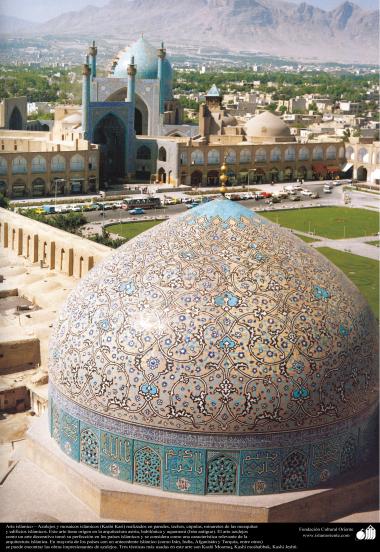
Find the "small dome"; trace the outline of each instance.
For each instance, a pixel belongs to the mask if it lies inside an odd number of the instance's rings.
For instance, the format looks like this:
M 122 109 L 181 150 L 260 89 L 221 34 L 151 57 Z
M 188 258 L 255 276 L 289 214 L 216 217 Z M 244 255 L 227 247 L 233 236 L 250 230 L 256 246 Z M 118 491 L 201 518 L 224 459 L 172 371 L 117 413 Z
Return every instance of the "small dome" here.
M 249 120 L 246 126 L 246 133 L 248 137 L 267 138 L 291 137 L 290 128 L 277 116 L 268 111 L 266 111 Z
M 136 79 L 158 79 L 158 60 L 157 49 L 147 41 L 144 37 L 140 37 L 137 41 L 130 46 L 126 50 L 121 56 L 114 70 L 113 76 L 117 78 L 128 78 L 127 70 L 133 56 L 137 70 Z M 172 98 L 172 68 L 169 60 L 165 57 L 163 64 L 164 98 L 168 100 Z
M 230 115 L 227 115 L 222 118 L 222 122 L 223 126 L 235 126 L 237 125 L 237 121 L 235 117 Z

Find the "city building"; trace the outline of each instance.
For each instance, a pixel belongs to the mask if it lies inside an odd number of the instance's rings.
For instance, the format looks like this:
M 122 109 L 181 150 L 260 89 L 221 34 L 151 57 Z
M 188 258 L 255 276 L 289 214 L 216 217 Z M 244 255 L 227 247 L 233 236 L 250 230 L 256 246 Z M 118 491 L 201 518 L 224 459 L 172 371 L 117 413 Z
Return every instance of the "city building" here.
M 163 44 L 157 50 L 143 36 L 117 56 L 107 77 L 97 77 L 97 47 L 93 42 L 83 69 L 83 93 L 82 106 L 60 106 L 55 109 L 54 124 L 37 121 L 28 126 L 40 132 L 26 132 L 26 98 L 6 99 L 1 106 L 2 131 L 0 137 L 2 148 L 0 155 L 0 191 L 13 198 L 96 192 L 114 182 L 153 182 L 175 186 L 218 186 L 220 164 L 225 157 L 229 165 L 229 184 L 249 185 L 255 183 L 286 182 L 296 179 L 317 179 L 345 177 L 376 183 L 379 179 L 379 142 L 365 138 L 345 143 L 343 119 L 355 115 L 340 115 L 341 122 L 332 119 L 321 123 L 321 116 L 289 114 L 281 118 L 268 111 L 259 112 L 272 98 L 267 94 L 247 94 L 242 97 L 228 96 L 235 103 L 225 106 L 222 95 L 214 84 L 208 92 L 199 110 L 199 126 L 182 124 L 183 110 L 178 100 L 173 98 L 172 69 Z M 290 110 L 303 109 L 307 102 L 316 102 L 321 110 L 332 111 L 331 100 L 310 95 L 307 99 L 297 97 L 286 103 Z M 363 156 L 358 152 L 361 148 L 372 153 Z M 371 129 L 372 134 L 376 136 L 376 129 Z

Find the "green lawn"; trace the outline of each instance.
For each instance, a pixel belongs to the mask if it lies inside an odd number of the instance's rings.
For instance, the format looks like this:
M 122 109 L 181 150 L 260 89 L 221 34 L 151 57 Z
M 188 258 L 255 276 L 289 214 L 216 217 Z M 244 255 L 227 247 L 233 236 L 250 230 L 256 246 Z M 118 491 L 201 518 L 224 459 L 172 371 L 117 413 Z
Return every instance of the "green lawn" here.
M 307 243 L 315 243 L 317 241 L 321 241 L 317 239 L 316 238 L 303 235 L 296 233 L 295 234 L 295 235 Z
M 139 234 L 163 222 L 159 220 L 148 220 L 150 221 L 133 222 L 117 224 L 106 227 L 107 232 L 117 234 L 124 238 L 129 239 L 133 238 Z
M 344 207 L 328 207 L 324 208 L 313 208 L 259 213 L 274 222 L 286 227 L 296 230 L 306 232 L 310 231 L 320 236 L 333 239 L 337 239 L 357 237 L 366 235 L 371 236 L 375 235 L 379 230 L 379 213 L 363 209 L 355 209 Z
M 367 300 L 377 318 L 379 319 L 379 262 L 375 260 L 349 253 L 338 251 L 330 248 L 322 247 L 317 250 L 328 258 L 331 262 L 343 271 L 346 275 L 358 288 L 362 294 Z

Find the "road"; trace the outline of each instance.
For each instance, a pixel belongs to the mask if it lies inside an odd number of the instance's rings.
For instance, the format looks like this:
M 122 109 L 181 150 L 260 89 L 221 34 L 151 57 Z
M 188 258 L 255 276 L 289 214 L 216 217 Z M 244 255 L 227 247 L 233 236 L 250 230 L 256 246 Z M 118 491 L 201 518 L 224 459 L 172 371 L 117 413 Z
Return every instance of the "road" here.
M 265 200 L 244 200 L 239 203 L 250 209 L 260 210 L 261 209 L 276 210 L 290 208 L 302 208 L 307 206 L 326 205 L 344 205 L 343 191 L 341 187 L 334 187 L 331 194 L 323 194 L 323 183 L 307 183 L 303 185 L 304 188 L 320 194 L 320 199 L 313 199 L 300 195 L 301 201 L 295 202 L 288 199 L 282 200 L 280 204 L 276 204 L 272 206 L 266 203 Z M 108 222 L 112 220 L 121 221 L 128 219 L 141 220 L 142 216 L 138 215 L 132 217 L 129 212 L 122 209 L 111 209 L 102 211 L 90 211 L 86 213 L 86 217 L 89 223 L 100 222 L 104 221 Z M 175 205 L 168 205 L 161 209 L 151 210 L 146 210 L 146 215 L 150 217 L 160 216 L 169 217 L 175 216 L 182 212 L 188 211 L 185 204 L 177 204 Z M 279 184 L 274 186 L 268 185 L 259 186 L 261 190 L 275 192 L 283 189 L 284 184 Z M 182 197 L 187 195 L 180 192 L 175 192 L 166 195 Z

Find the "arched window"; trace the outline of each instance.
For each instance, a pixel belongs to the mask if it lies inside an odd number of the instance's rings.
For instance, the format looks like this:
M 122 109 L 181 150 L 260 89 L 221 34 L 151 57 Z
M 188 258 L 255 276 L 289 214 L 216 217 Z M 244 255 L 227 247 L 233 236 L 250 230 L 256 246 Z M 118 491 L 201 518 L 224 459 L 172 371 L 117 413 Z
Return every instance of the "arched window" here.
M 237 158 L 235 150 L 229 150 L 227 153 L 226 162 L 229 163 L 236 163 L 236 158 Z
M 186 151 L 182 151 L 180 154 L 180 164 L 183 165 L 187 165 L 188 161 L 188 156 Z
M 276 147 L 272 149 L 270 153 L 270 157 L 271 161 L 281 161 L 281 149 L 278 147 Z
M 309 152 L 308 148 L 304 147 L 301 147 L 299 151 L 299 160 L 300 160 L 304 161 L 309 159 Z
M 27 173 L 27 162 L 25 158 L 21 157 L 16 157 L 12 162 L 12 173 L 15 174 L 23 174 Z
M 161 487 L 161 475 L 162 471 L 161 464 L 161 460 L 159 454 L 149 447 L 144 447 L 135 452 L 134 457 L 134 482 L 138 484 L 154 487 Z
M 66 162 L 64 157 L 60 155 L 57 155 L 52 158 L 51 163 L 51 168 L 52 172 L 64 172 L 66 167 Z
M 158 158 L 160 161 L 166 162 L 167 158 L 167 153 L 165 148 L 164 147 L 160 147 L 159 149 L 159 153 Z
M 266 160 L 266 153 L 265 149 L 261 148 L 260 148 L 256 151 L 255 156 L 255 162 L 265 162 Z
M 240 153 L 240 163 L 247 163 L 251 162 L 251 154 L 250 150 L 246 149 L 243 149 Z
M 145 145 L 141 146 L 140 146 L 137 151 L 137 159 L 142 160 L 150 160 L 151 158 L 151 152 L 150 148 Z
M 345 151 L 343 146 L 342 145 L 339 149 L 339 159 L 344 159 L 345 155 Z
M 204 163 L 204 155 L 202 150 L 194 150 L 191 154 L 191 163 L 197 165 L 203 165 Z
M 91 170 L 95 170 L 97 167 L 97 159 L 96 155 L 92 154 L 94 155 L 90 155 L 89 158 L 88 162 L 89 164 L 89 169 Z
M 326 159 L 329 160 L 335 160 L 336 158 L 336 147 L 331 145 L 326 150 Z
M 349 146 L 348 145 L 345 149 L 345 153 L 347 161 L 348 160 L 354 160 L 354 151 L 353 147 Z
M 218 150 L 210 150 L 208 153 L 208 164 L 219 164 L 220 162 L 220 155 Z
M 207 470 L 207 494 L 236 494 L 237 480 L 237 465 L 232 459 L 227 456 L 222 455 L 218 456 L 208 463 Z
M 70 169 L 73 171 L 80 171 L 84 170 L 84 159 L 81 155 L 77 154 L 71 158 L 70 165 Z
M 3 158 L 0 158 L 0 174 L 2 175 L 6 175 L 7 173 L 7 160 Z
M 299 451 L 293 451 L 285 458 L 282 465 L 281 482 L 281 488 L 287 491 L 305 488 L 307 487 L 307 458 L 305 454 Z
M 32 159 L 32 162 L 31 167 L 32 173 L 42 173 L 46 172 L 46 159 L 39 155 Z
M 87 428 L 81 431 L 80 438 L 80 461 L 86 464 L 95 469 L 98 469 L 99 461 L 99 444 L 98 437 L 96 433 Z M 61 253 L 62 256 L 62 250 Z M 62 265 L 61 268 L 62 271 Z
M 289 146 L 285 151 L 285 156 L 284 154 L 285 161 L 295 161 L 296 157 L 296 154 L 295 149 L 293 146 Z
M 313 160 L 322 160 L 323 158 L 323 150 L 321 146 L 315 146 L 313 150 Z
M 365 148 L 360 148 L 357 155 L 357 161 L 361 163 L 368 163 L 369 161 L 369 157 L 368 150 Z

